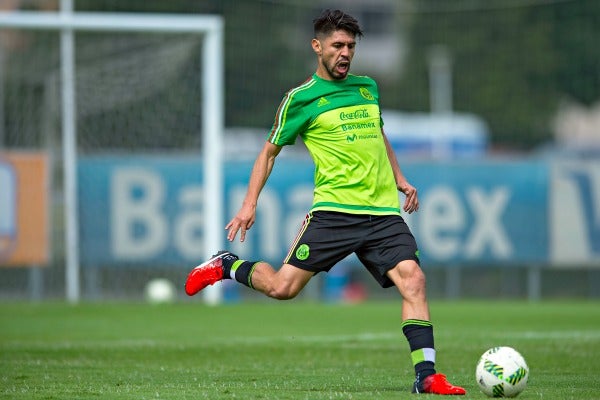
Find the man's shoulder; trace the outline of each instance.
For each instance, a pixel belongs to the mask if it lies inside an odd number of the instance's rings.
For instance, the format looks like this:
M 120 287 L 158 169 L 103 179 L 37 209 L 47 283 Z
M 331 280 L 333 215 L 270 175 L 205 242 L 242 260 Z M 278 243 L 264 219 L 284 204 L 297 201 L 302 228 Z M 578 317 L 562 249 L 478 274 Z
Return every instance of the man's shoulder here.
M 364 75 L 357 75 L 349 74 L 348 77 L 348 81 L 354 83 L 360 83 L 372 85 L 376 85 L 376 81 L 372 78 L 370 76 Z
M 309 89 L 314 86 L 317 82 L 317 80 L 312 76 L 303 81 L 303 82 L 293 87 L 286 92 L 286 95 L 294 94 L 305 91 Z

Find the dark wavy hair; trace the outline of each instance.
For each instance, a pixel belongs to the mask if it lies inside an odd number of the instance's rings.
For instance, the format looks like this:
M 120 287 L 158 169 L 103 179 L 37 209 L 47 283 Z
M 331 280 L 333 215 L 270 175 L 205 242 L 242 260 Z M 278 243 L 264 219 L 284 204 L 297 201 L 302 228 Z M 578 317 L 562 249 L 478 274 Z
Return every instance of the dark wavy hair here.
M 340 10 L 335 10 L 325 9 L 318 17 L 313 20 L 314 31 L 315 37 L 324 35 L 328 35 L 332 32 L 338 30 L 344 30 L 360 38 L 363 34 L 358 22 L 354 17 Z

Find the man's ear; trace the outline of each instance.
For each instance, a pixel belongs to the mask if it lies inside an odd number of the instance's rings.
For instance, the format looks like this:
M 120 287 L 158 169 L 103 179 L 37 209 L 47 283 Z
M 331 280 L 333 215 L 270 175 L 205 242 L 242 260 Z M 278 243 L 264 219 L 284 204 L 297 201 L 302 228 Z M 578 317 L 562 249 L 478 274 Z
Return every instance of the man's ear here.
M 311 45 L 314 51 L 317 55 L 321 55 L 322 53 L 322 49 L 321 44 L 319 40 L 315 38 L 313 38 L 311 42 Z

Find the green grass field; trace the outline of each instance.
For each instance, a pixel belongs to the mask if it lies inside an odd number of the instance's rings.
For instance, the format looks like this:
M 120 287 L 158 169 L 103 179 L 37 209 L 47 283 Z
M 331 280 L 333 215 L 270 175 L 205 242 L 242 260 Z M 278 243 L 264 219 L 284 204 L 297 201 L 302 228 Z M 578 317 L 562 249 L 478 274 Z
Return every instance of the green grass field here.
M 399 303 L 388 302 L 347 305 L 271 301 L 267 302 L 210 307 L 190 302 L 167 305 L 155 305 L 120 303 L 71 305 L 55 303 L 26 304 L 0 303 L 0 399 L 412 399 L 416 397 L 408 392 L 414 378 L 407 343 L 400 330 Z M 444 302 L 438 301 L 430 304 L 436 333 L 437 367 L 453 382 L 467 388 L 467 399 L 485 399 L 475 383 L 474 372 L 477 359 L 487 348 L 498 345 L 512 345 L 524 355 L 531 370 L 528 388 L 520 395 L 519 399 L 600 399 L 600 302 Z

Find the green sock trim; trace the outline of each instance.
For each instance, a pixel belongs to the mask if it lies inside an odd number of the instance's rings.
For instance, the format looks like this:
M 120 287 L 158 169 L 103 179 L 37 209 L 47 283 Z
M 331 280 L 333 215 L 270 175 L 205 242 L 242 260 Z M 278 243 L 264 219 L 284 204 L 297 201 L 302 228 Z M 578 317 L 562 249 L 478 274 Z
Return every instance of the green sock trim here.
M 230 269 L 231 272 L 234 273 L 244 261 L 245 260 L 241 260 L 237 259 L 239 260 L 235 260 Z
M 252 275 L 256 267 L 260 262 L 259 260 L 258 262 L 254 263 L 251 268 L 248 275 L 248 285 L 251 289 L 255 289 L 254 288 L 252 284 Z
M 413 366 L 421 362 L 425 361 L 425 356 L 423 350 L 424 349 L 419 349 L 412 352 L 411 353 L 411 357 L 413 365 Z
M 430 362 L 435 363 L 435 350 L 430 348 L 425 348 L 421 349 L 418 349 L 412 352 L 411 353 L 411 357 L 414 367 L 418 364 L 426 361 Z
M 404 321 L 403 321 L 401 325 L 402 329 L 403 328 L 408 325 L 412 325 L 425 326 L 430 327 L 434 325 L 429 321 L 422 320 L 416 319 L 408 319 Z

